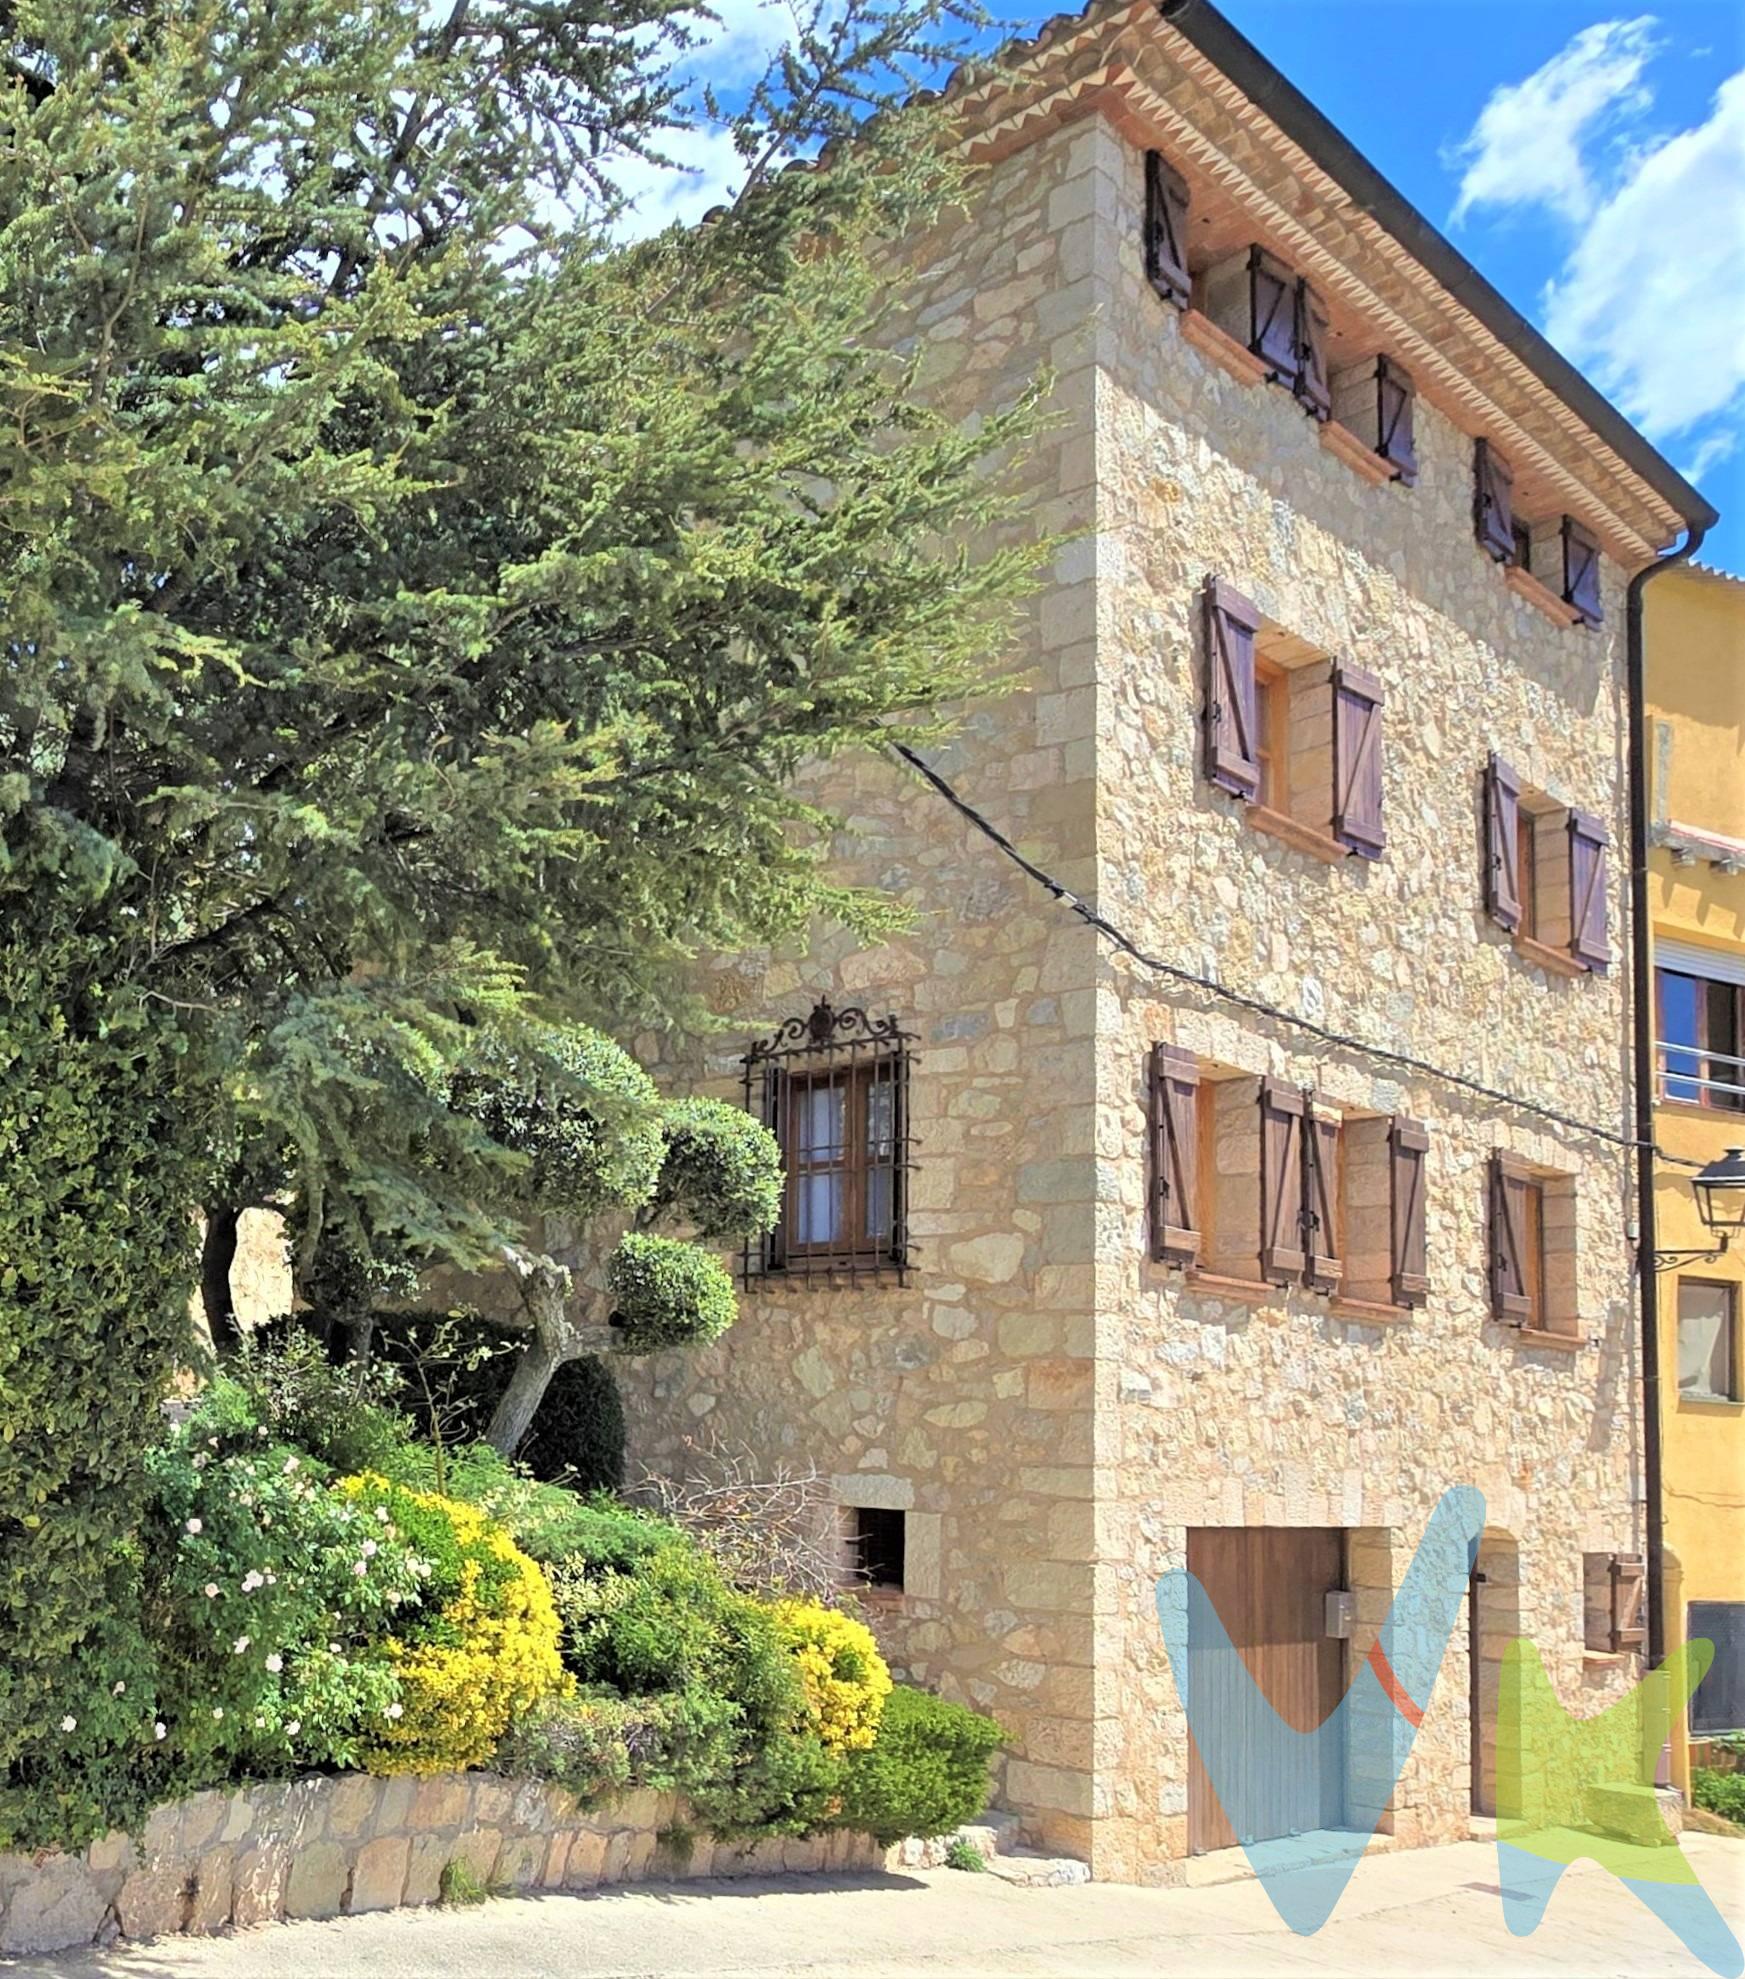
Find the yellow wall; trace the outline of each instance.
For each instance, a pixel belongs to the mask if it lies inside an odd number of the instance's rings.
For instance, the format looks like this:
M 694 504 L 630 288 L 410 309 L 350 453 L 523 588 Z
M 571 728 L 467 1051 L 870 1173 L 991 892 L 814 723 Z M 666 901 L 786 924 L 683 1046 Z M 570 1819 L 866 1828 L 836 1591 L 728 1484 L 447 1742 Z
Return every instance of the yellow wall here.
M 1650 755 L 1655 823 L 1745 841 L 1745 583 L 1695 569 L 1654 579 L 1645 592 L 1645 644 Z M 1745 1403 L 1680 1403 L 1677 1385 L 1677 1285 L 1680 1275 L 1733 1281 L 1745 1316 L 1745 1244 L 1736 1240 L 1728 1255 L 1663 1272 L 1661 1306 L 1662 1425 L 1669 1647 L 1683 1640 L 1685 1605 L 1692 1600 L 1745 1600 Z M 1745 954 L 1745 870 L 1727 874 L 1708 856 L 1677 862 L 1670 846 L 1657 845 L 1650 855 L 1650 909 L 1655 935 Z M 1656 1144 L 1667 1154 L 1703 1163 L 1745 1140 L 1745 1113 L 1685 1105 L 1661 1105 L 1656 1114 Z M 1656 1175 L 1657 1244 L 1660 1249 L 1706 1248 L 1713 1240 L 1698 1219 L 1686 1170 L 1664 1162 Z M 1675 1772 L 1686 1785 L 1684 1751 L 1675 1749 Z

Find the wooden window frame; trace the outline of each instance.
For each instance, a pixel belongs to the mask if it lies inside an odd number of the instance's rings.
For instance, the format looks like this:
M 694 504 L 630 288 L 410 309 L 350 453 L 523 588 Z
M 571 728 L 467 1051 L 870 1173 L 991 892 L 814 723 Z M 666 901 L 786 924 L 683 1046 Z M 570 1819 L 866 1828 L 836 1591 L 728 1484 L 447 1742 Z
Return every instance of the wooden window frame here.
M 1745 1400 L 1745 1389 L 1741 1383 L 1740 1287 L 1737 1281 L 1681 1274 L 1677 1282 L 1674 1313 L 1675 1379 L 1677 1374 L 1679 1329 L 1683 1326 L 1682 1295 L 1686 1285 L 1724 1293 L 1725 1307 L 1723 1335 L 1726 1342 L 1729 1382 L 1729 1392 L 1687 1391 L 1680 1384 L 1676 1389 L 1678 1406 L 1737 1405 Z
M 777 1228 L 745 1249 L 741 1268 L 746 1281 L 776 1277 L 804 1283 L 890 1278 L 904 1284 L 911 1263 L 907 1232 L 908 1189 L 911 1161 L 909 1084 L 914 1040 L 893 1015 L 872 1020 L 862 1008 L 836 1009 L 823 997 L 808 1016 L 789 1018 L 769 1037 L 753 1044 L 742 1059 L 746 1109 L 760 1115 L 781 1143 L 786 1174 Z M 839 1082 L 845 1090 L 843 1161 L 800 1168 L 795 1161 L 796 1095 Z M 821 1172 L 837 1172 L 845 1177 L 841 1236 L 825 1242 L 796 1242 L 797 1180 Z M 874 1085 L 887 1083 L 893 1095 L 889 1161 L 872 1161 L 868 1131 L 869 1100 Z M 891 1206 L 888 1231 L 866 1236 L 867 1183 L 876 1166 L 890 1173 Z

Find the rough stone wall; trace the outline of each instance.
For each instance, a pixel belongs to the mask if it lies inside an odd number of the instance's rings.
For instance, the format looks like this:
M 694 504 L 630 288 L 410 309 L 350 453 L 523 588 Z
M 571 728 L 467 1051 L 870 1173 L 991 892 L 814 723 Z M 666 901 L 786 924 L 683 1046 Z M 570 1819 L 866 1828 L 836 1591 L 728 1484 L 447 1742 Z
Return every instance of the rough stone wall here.
M 906 1595 L 868 1615 L 900 1674 L 995 1714 L 1013 1735 L 1003 1797 L 1030 1818 L 1033 1837 L 1073 1851 L 1089 1808 L 1091 1661 L 1093 938 L 899 766 L 865 759 L 835 766 L 820 788 L 845 821 L 831 853 L 839 877 L 890 889 L 915 915 L 912 931 L 870 951 L 826 932 L 805 957 L 752 957 L 714 977 L 708 993 L 734 1026 L 705 1062 L 656 1037 L 639 1041 L 669 1080 L 735 1098 L 744 1041 L 809 1010 L 818 994 L 897 1018 L 919 1038 L 912 1087 L 915 1166 L 908 1218 L 917 1267 L 908 1283 L 804 1288 L 774 1280 L 749 1289 L 738 1325 L 710 1348 L 621 1366 L 633 1464 L 692 1464 L 686 1438 L 712 1439 L 836 1477 L 841 1501 L 907 1511 Z M 1092 222 L 1078 195 L 1080 137 L 1062 133 L 1001 167 L 989 198 L 916 248 L 915 319 L 931 391 L 961 415 L 1011 398 L 1046 365 L 1054 369 L 1056 423 L 1022 468 L 1030 529 L 1084 532 L 1091 521 L 1092 334 L 1087 310 Z M 955 740 L 928 753 L 1071 885 L 1094 881 L 1092 602 L 1089 544 L 1064 547 L 1012 654 L 1016 690 L 970 710 Z
M 1637 1394 L 1624 1151 L 1428 1078 L 1397 1072 L 1104 957 L 1097 1024 L 1097 1620 L 1096 1874 L 1164 1879 L 1187 1846 L 1185 1729 L 1151 1605 L 1157 1573 L 1184 1564 L 1189 1527 L 1231 1524 L 1347 1527 L 1361 1656 L 1441 1491 L 1458 1482 L 1485 1490 L 1495 1545 L 1519 1552 L 1515 1623 L 1536 1635 L 1571 1707 L 1587 1712 L 1628 1678 L 1625 1664 L 1582 1655 L 1582 1553 L 1642 1549 L 1632 1483 Z M 1620 972 L 1571 980 L 1529 965 L 1483 914 L 1479 795 L 1487 751 L 1501 749 L 1529 784 L 1598 814 L 1625 844 L 1622 573 L 1607 563 L 1603 629 L 1566 631 L 1509 590 L 1472 539 L 1470 440 L 1420 401 L 1418 486 L 1375 486 L 1330 452 L 1284 390 L 1240 382 L 1180 338 L 1177 316 L 1144 285 L 1137 252 L 1143 195 L 1141 155 L 1099 125 L 1092 173 L 1109 358 L 1097 381 L 1098 903 L 1150 951 L 1283 1009 L 1619 1132 L 1626 1131 L 1626 1001 Z M 1284 1076 L 1345 1108 L 1412 1115 L 1428 1123 L 1429 1302 L 1392 1322 L 1358 1322 L 1325 1295 L 1294 1289 L 1242 1300 L 1209 1296 L 1146 1255 L 1144 1057 L 1159 1039 L 1248 1073 Z M 1201 775 L 1199 589 L 1208 572 L 1226 578 L 1287 630 L 1378 675 L 1385 689 L 1385 856 L 1327 863 L 1260 833 Z M 1529 1345 L 1488 1318 L 1485 1164 L 1494 1146 L 1576 1177 L 1576 1352 Z M 1466 1640 L 1459 1624 L 1395 1803 L 1394 1832 L 1405 1842 L 1464 1835 L 1469 1802 Z M 1610 859 L 1612 943 L 1627 954 L 1623 861 Z
M 669 1466 L 711 1435 L 832 1476 L 843 1502 L 903 1506 L 926 1570 L 875 1623 L 900 1671 L 996 1713 L 1013 1734 L 1000 1794 L 1035 1842 L 1088 1859 L 1099 1877 L 1170 1880 L 1186 1850 L 1186 1734 L 1152 1608 L 1152 1586 L 1198 1524 L 1344 1526 L 1362 1655 L 1442 1488 L 1463 1481 L 1486 1490 L 1497 1575 L 1480 1651 L 1493 1662 L 1516 1625 L 1535 1631 L 1571 1704 L 1591 1710 L 1630 1674 L 1581 1654 L 1582 1552 L 1641 1549 L 1632 1488 L 1636 1380 L 1621 1151 L 1427 1079 L 1405 1079 L 1127 967 L 915 783 L 885 764 L 840 764 L 819 785 L 847 820 L 833 853 L 841 876 L 889 887 L 915 910 L 913 932 L 871 952 L 825 935 L 803 957 L 749 958 L 713 981 L 737 1036 L 707 1061 L 669 1050 L 668 1076 L 730 1095 L 738 1040 L 806 1010 L 819 992 L 896 1015 L 920 1037 L 914 1073 L 916 1271 L 906 1288 L 752 1288 L 738 1326 L 710 1349 L 622 1369 L 634 1458 Z M 994 169 L 968 225 L 922 244 L 916 296 L 932 386 L 952 410 L 1001 401 L 1042 361 L 1056 367 L 1062 420 L 1029 468 L 1038 527 L 1078 527 L 1028 628 L 1018 692 L 973 710 L 939 764 L 1007 833 L 1156 953 L 1302 1015 L 1622 1131 L 1626 1033 L 1619 975 L 1566 980 L 1528 965 L 1481 913 L 1478 790 L 1487 748 L 1504 747 L 1529 784 L 1600 815 L 1622 845 L 1621 573 L 1607 566 L 1604 629 L 1564 631 L 1507 588 L 1472 540 L 1469 440 L 1420 405 L 1418 487 L 1377 487 L 1327 450 L 1286 393 L 1239 382 L 1190 345 L 1139 275 L 1140 156 L 1096 118 L 1048 135 Z M 1169 1039 L 1249 1075 L 1284 1074 L 1342 1105 L 1428 1121 L 1430 1302 L 1394 1324 L 1360 1323 L 1304 1291 L 1241 1302 L 1197 1292 L 1145 1255 L 1144 1065 L 1150 1042 Z M 1386 857 L 1327 864 L 1256 831 L 1200 778 L 1198 591 L 1208 571 L 1226 576 L 1288 630 L 1379 675 L 1386 689 Z M 1578 1177 L 1578 1350 L 1530 1345 L 1488 1321 L 1483 1167 L 1494 1145 Z M 1393 1816 L 1400 1843 L 1463 1835 L 1470 1798 L 1465 1630 L 1458 1626 Z M 1613 853 L 1612 941 L 1628 940 Z
M 720 1843 L 681 1831 L 685 1810 L 676 1797 L 644 1791 L 584 1813 L 561 1788 L 478 1773 L 387 1779 L 352 1774 L 201 1795 L 154 1810 L 137 1839 L 117 1830 L 80 1854 L 0 1855 L 0 1954 L 35 1954 L 79 1946 L 297 1919 L 316 1919 L 437 1902 L 444 1870 L 452 1861 L 492 1893 L 552 1890 L 580 1891 L 645 1880 L 881 1867 L 888 1852 L 869 1837 L 839 1831 L 804 1839 L 772 1837 L 746 1843 Z

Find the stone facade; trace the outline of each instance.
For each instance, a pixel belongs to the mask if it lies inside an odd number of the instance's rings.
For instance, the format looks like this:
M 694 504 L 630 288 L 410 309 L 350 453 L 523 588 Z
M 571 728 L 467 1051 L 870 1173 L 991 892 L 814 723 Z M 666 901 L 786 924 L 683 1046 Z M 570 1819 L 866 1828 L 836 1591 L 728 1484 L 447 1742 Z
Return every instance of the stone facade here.
M 200 1795 L 154 1810 L 137 1839 L 116 1831 L 77 1855 L 48 1852 L 35 1857 L 0 1854 L 0 1954 L 35 1954 L 96 1943 L 218 1930 L 288 1919 L 315 1919 L 438 1902 L 444 1869 L 458 1862 L 492 1895 L 559 1890 L 574 1892 L 652 1880 L 875 1868 L 918 1855 L 919 1843 L 888 1851 L 866 1837 L 841 1831 L 806 1839 L 776 1837 L 726 1844 L 689 1830 L 678 1798 L 645 1791 L 585 1812 L 560 1788 L 479 1773 L 386 1779 L 354 1774 Z
M 837 764 L 816 787 L 843 822 L 831 854 L 840 877 L 894 893 L 914 916 L 908 932 L 871 951 L 825 932 L 805 954 L 747 957 L 715 971 L 709 993 L 752 1036 L 828 997 L 895 1017 L 912 1034 L 910 1271 L 902 1284 L 755 1282 L 734 1330 L 706 1349 L 623 1366 L 634 1455 L 659 1468 L 711 1437 L 829 1475 L 841 1504 L 903 1510 L 913 1566 L 873 1619 L 901 1673 L 997 1714 L 1012 1735 L 997 1794 L 1035 1843 L 1083 1857 L 1100 1878 L 1178 1881 L 1188 1849 L 1188 1739 L 1152 1605 L 1157 1575 L 1185 1564 L 1190 1530 L 1228 1526 L 1340 1528 L 1355 1617 L 1348 1667 L 1365 1652 L 1441 1491 L 1476 1484 L 1488 1500 L 1476 1674 L 1458 1625 L 1389 1818 L 1396 1845 L 1458 1838 L 1494 1779 L 1487 1737 L 1473 1740 L 1510 1635 L 1531 1632 L 1572 1709 L 1591 1712 L 1629 1683 L 1633 1660 L 1583 1652 L 1583 1555 L 1641 1550 L 1637 1365 L 1627 1135 L 1627 896 L 1615 853 L 1608 888 L 1612 971 L 1572 971 L 1517 945 L 1485 916 L 1480 845 L 1484 764 L 1496 749 L 1547 799 L 1591 813 L 1626 844 L 1623 589 L 1649 498 L 1588 520 L 1604 537 L 1602 626 L 1574 628 L 1543 586 L 1508 582 L 1473 540 L 1473 406 L 1457 392 L 1419 391 L 1416 485 L 1387 481 L 1146 282 L 1140 249 L 1147 134 L 1133 102 L 1098 93 L 1001 130 L 967 218 L 915 245 L 908 296 L 928 387 L 954 413 L 1005 402 L 1040 369 L 1053 372 L 1055 420 L 1021 468 L 1033 526 L 1064 538 L 1015 656 L 1016 688 L 973 707 L 931 761 L 1023 851 L 1170 969 L 1217 980 L 1277 1012 L 1263 1015 L 1122 955 L 895 762 Z M 1285 1078 L 1347 1116 L 1406 1114 L 1426 1124 L 1428 1299 L 1401 1311 L 1271 1285 L 1234 1291 L 1149 1256 L 1146 1067 L 1161 1041 L 1234 1075 Z M 1323 836 L 1267 832 L 1202 775 L 1200 591 L 1208 572 L 1231 582 L 1308 649 L 1362 666 L 1385 690 L 1385 850 L 1378 860 L 1331 857 Z M 1491 1320 L 1486 1172 L 1499 1149 L 1543 1170 L 1559 1337 Z M 1198 133 L 1236 118 L 1230 91 L 1203 98 L 1186 57 L 1167 85 L 1177 163 L 1226 236 L 1297 240 L 1233 169 L 1208 193 Z M 640 1040 L 673 1084 L 736 1095 L 738 1048 Z M 1542 501 L 1583 471 L 1579 434 L 1537 466 Z M 1304 1030 L 1292 1017 L 1434 1067 L 1414 1072 Z M 1356 357 L 1366 319 L 1342 298 L 1334 329 Z M 1146 58 L 1161 72 L 1171 38 L 1147 11 Z

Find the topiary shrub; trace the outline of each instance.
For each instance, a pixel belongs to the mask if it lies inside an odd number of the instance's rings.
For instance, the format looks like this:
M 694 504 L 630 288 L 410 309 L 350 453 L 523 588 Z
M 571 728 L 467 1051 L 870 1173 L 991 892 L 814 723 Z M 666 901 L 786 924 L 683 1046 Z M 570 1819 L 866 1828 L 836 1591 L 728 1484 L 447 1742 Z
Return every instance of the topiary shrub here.
M 856 1619 L 815 1601 L 792 1599 L 776 1603 L 773 1612 L 777 1629 L 798 1670 L 810 1727 L 826 1748 L 838 1752 L 864 1750 L 874 1744 L 885 1702 L 893 1688 L 889 1670 L 869 1629 Z
M 461 1770 L 486 1763 L 514 1716 L 567 1686 L 559 1651 L 559 1623 L 549 1587 L 538 1566 L 477 1509 L 431 1493 L 410 1491 L 376 1474 L 345 1479 L 340 1486 L 366 1527 L 371 1520 L 399 1533 L 413 1549 L 424 1586 L 418 1609 L 385 1645 L 386 1658 L 400 1684 L 400 1701 L 361 1755 L 371 1771 L 389 1774 Z
M 989 1790 L 988 1763 L 1006 1737 L 997 1722 L 967 1708 L 907 1686 L 895 1686 L 886 1702 L 873 1746 L 848 1754 L 843 1763 L 840 1803 L 833 1825 L 865 1831 L 886 1844 L 911 1836 L 930 1837 L 945 1834 L 973 1819 L 985 1806 Z
M 613 1324 L 621 1328 L 619 1344 L 623 1350 L 641 1354 L 666 1347 L 702 1343 L 720 1336 L 734 1323 L 738 1309 L 730 1274 L 718 1258 L 681 1240 L 634 1231 L 623 1238 L 607 1265 L 607 1288 L 614 1302 Z
M 666 1151 L 654 1202 L 662 1210 L 670 1209 L 692 1221 L 700 1238 L 709 1242 L 744 1242 L 773 1230 L 781 1211 L 784 1171 L 779 1143 L 769 1129 L 740 1106 L 705 1098 L 690 1098 L 668 1104 L 664 1116 Z
M 138 1628 L 141 1558 L 134 1536 L 149 1488 L 141 1461 L 161 1436 L 160 1406 L 174 1371 L 193 1352 L 188 1315 L 198 1256 L 189 1208 L 203 1199 L 209 1162 L 207 1106 L 163 1011 L 116 995 L 126 958 L 87 940 L 22 928 L 29 899 L 14 895 L 0 949 L 0 1491 L 0 1848 L 81 1842 L 133 1809 L 138 1763 L 153 1734 L 135 1705 L 147 1685 L 152 1655 Z

